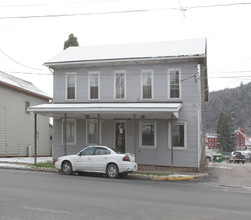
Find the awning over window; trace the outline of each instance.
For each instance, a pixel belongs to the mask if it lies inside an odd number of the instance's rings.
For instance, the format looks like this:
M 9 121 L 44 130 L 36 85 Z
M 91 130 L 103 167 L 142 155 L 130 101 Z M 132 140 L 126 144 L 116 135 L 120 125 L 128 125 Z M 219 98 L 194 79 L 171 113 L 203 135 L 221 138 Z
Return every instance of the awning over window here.
M 99 113 L 102 118 L 132 118 L 133 114 L 138 118 L 168 118 L 172 113 L 178 120 L 178 115 L 179 111 L 182 106 L 182 103 L 86 103 L 82 104 L 72 103 L 67 103 L 63 104 L 45 104 L 29 107 L 27 111 L 56 118 L 61 118 L 66 114 L 70 117 L 85 117 L 83 118 L 90 117 L 88 118 L 96 117 Z

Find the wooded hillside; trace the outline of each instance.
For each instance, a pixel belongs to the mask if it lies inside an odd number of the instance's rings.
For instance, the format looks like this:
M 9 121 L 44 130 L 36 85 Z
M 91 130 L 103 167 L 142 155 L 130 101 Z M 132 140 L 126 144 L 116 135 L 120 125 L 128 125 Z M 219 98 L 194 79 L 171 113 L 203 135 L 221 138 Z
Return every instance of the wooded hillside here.
M 245 128 L 245 132 L 247 136 L 251 136 L 251 83 L 245 84 L 247 85 L 241 84 L 239 87 L 231 89 L 226 89 L 218 91 L 210 92 L 209 97 L 209 101 L 206 105 L 206 113 L 203 119 L 204 124 L 205 123 L 205 132 L 216 132 L 217 124 L 219 118 L 220 112 L 225 112 L 233 117 L 234 126 L 235 130 L 241 127 Z

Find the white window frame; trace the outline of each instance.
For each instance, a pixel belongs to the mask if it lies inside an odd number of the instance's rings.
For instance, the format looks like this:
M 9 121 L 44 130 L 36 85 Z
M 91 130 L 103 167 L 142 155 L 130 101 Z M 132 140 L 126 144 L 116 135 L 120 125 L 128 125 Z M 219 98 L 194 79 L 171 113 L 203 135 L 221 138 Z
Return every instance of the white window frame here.
M 100 100 L 100 72 L 98 71 L 91 71 L 93 72 L 88 72 L 88 100 Z M 90 88 L 91 90 L 91 84 L 90 86 L 91 82 L 91 75 L 98 75 L 98 98 L 96 99 L 91 98 L 91 93 Z
M 146 149 L 157 149 L 157 123 L 154 119 L 154 121 L 148 120 L 150 121 L 141 121 L 139 124 L 139 148 Z M 150 146 L 144 145 L 142 143 L 142 125 L 144 124 L 149 124 L 154 125 L 154 146 Z
M 67 119 L 66 121 L 67 123 L 72 122 L 75 124 L 74 133 L 74 141 L 75 142 L 71 143 L 67 141 L 67 145 L 76 145 L 76 141 L 77 127 L 77 123 L 76 119 Z M 64 118 L 62 121 L 62 145 L 64 145 Z
M 154 92 L 153 94 L 154 88 L 154 83 L 153 70 L 151 69 L 143 69 L 145 70 L 141 70 L 141 99 L 144 100 L 152 100 L 154 97 Z M 144 79 L 143 75 L 147 73 L 150 73 L 151 77 L 151 96 L 153 97 L 149 98 L 144 98 L 143 95 L 143 77 Z
M 173 149 L 176 150 L 186 150 L 187 148 L 187 122 L 185 121 L 178 121 L 176 122 L 177 121 L 173 122 L 173 125 L 183 125 L 184 127 L 184 147 L 175 147 L 174 145 Z M 169 122 L 168 125 L 168 144 L 170 150 L 171 148 L 171 122 Z
M 181 83 L 181 68 L 170 68 L 170 70 L 169 68 L 167 72 L 168 78 L 167 76 L 168 81 L 167 79 L 168 83 L 167 81 L 168 85 L 167 84 L 168 92 L 168 98 L 171 99 L 181 99 L 182 90 Z M 171 97 L 171 85 L 170 81 L 171 79 L 170 75 L 172 71 L 178 71 L 179 73 L 179 97 Z
M 86 145 L 89 146 L 94 145 L 98 145 L 98 143 L 93 143 L 89 143 L 89 137 L 88 130 L 89 132 L 88 127 L 88 122 L 93 122 L 97 123 L 97 128 L 98 126 L 98 119 L 86 119 Z M 99 137 L 100 141 L 100 145 L 102 145 L 102 141 L 101 136 L 102 138 L 101 131 L 101 124 L 103 123 L 100 123 L 100 129 L 99 127 L 100 131 Z M 100 118 L 100 122 L 102 121 Z M 98 140 L 96 141 L 98 142 Z M 98 130 L 97 131 L 98 133 Z
M 126 100 L 126 71 L 122 70 L 118 70 L 114 71 L 114 100 Z M 120 73 L 124 74 L 124 98 L 116 98 L 116 74 L 122 74 Z
M 77 95 L 76 91 L 77 93 L 77 85 L 76 81 L 77 83 L 76 74 L 75 72 L 68 72 L 66 73 L 65 74 L 65 100 L 68 101 L 76 100 Z M 75 77 L 75 83 L 74 88 L 75 86 L 75 92 L 74 90 L 75 95 L 74 99 L 68 99 L 68 76 L 70 75 L 74 75 Z

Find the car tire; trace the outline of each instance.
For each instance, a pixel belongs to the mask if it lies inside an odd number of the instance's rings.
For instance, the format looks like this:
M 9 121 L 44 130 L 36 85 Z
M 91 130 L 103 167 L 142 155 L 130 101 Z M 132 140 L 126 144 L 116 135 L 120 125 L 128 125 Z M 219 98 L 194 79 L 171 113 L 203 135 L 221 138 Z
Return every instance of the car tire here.
M 243 164 L 246 162 L 242 161 L 242 165 Z
M 72 166 L 70 162 L 68 161 L 64 161 L 66 162 L 63 162 L 62 166 L 62 170 L 63 174 L 67 175 L 71 175 L 72 173 Z
M 116 164 L 112 163 L 113 164 L 109 164 L 107 167 L 106 172 L 107 177 L 112 178 L 117 178 L 119 174 L 119 170 Z

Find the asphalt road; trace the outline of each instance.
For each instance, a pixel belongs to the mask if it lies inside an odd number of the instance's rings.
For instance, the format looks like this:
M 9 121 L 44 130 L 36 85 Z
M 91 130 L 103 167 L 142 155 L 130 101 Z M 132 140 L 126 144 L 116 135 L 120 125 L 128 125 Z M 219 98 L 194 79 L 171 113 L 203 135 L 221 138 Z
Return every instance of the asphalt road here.
M 15 220 L 23 219 L 27 220 L 54 219 L 69 219 L 73 220 L 84 219 L 145 219 L 155 219 L 159 220 L 164 219 L 240 219 L 251 219 L 251 191 L 249 188 L 227 187 L 222 187 L 211 185 L 205 180 L 197 180 L 181 182 L 162 182 L 145 180 L 125 179 L 109 179 L 101 177 L 83 176 L 66 176 L 54 173 L 0 169 L 0 220 L 12 219 Z
M 238 164 L 230 163 L 222 162 L 224 163 L 212 163 L 208 164 L 208 170 L 210 177 L 210 179 L 209 183 L 216 185 L 222 186 L 239 187 L 243 187 L 250 188 L 251 190 L 251 163 L 247 163 L 243 164 L 242 163 Z

